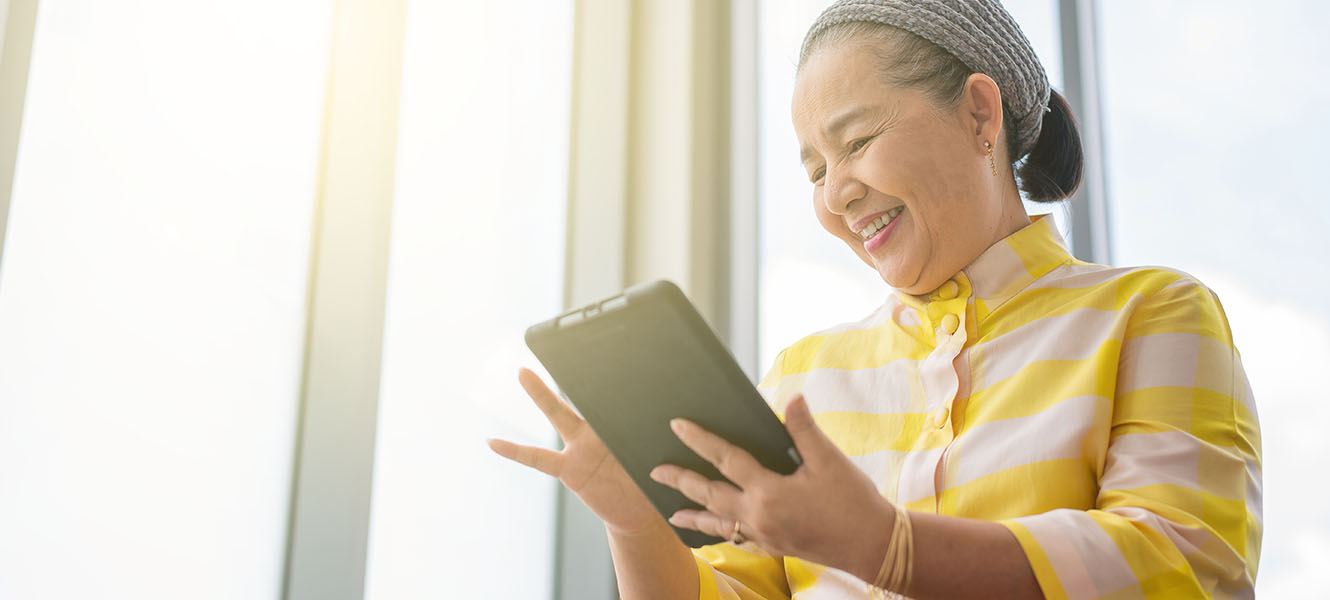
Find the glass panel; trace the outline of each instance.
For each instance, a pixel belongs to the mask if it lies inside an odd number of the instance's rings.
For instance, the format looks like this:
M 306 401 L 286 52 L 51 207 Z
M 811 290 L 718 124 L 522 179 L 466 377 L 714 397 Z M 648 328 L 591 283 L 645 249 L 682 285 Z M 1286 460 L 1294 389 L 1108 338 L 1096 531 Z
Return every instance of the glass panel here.
M 1330 4 L 1313 0 L 1253 4 L 1241 2 L 1115 0 L 1101 3 L 1103 85 L 1113 256 L 1120 265 L 1160 264 L 1190 272 L 1212 288 L 1222 300 L 1261 413 L 1264 445 L 1265 532 L 1257 597 L 1306 598 L 1323 596 L 1322 572 L 1330 559 L 1330 514 L 1322 507 L 1330 485 L 1307 466 L 1330 464 L 1330 439 L 1323 431 L 1330 409 L 1314 375 L 1330 364 L 1330 321 L 1324 304 L 1330 293 L 1325 261 L 1330 255 L 1330 205 L 1324 201 L 1323 163 L 1330 132 L 1330 82 L 1307 71 L 1312 57 L 1330 56 L 1330 42 L 1320 25 L 1330 20 Z
M 829 2 L 825 0 L 760 0 L 759 5 L 759 248 L 760 278 L 759 368 L 764 373 L 782 348 L 815 331 L 864 316 L 882 303 L 890 288 L 838 240 L 827 234 L 816 221 L 811 204 L 812 190 L 798 158 L 798 147 L 790 117 L 790 103 L 799 48 L 807 29 Z M 1005 3 L 1045 65 L 1055 87 L 1061 88 L 1061 64 L 1055 0 L 1024 0 Z M 1026 205 L 1034 213 L 1054 211 L 1063 205 Z
M 499 4 L 455 0 L 409 2 L 385 339 L 367 583 L 367 598 L 543 598 L 552 592 L 555 481 L 497 457 L 484 444 L 488 436 L 552 446 L 554 433 L 516 383 L 517 367 L 538 365 L 524 347 L 524 329 L 561 309 L 570 112 L 572 1 L 526 0 Z
M 303 345 L 308 262 L 329 26 L 328 2 L 243 0 L 208 5 L 164 0 L 89 1 L 43 0 L 38 16 L 0 294 L 0 598 L 277 598 L 280 593 Z

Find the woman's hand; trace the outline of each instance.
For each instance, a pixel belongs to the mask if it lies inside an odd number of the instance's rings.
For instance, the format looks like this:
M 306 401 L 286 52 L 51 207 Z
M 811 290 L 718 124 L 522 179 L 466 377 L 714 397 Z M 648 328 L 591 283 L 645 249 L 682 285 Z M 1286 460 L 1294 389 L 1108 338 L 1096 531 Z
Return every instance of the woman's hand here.
M 562 451 L 516 444 L 505 440 L 491 439 L 489 445 L 493 451 L 511 460 L 536 469 L 557 478 L 574 493 L 614 532 L 631 535 L 653 526 L 664 526 L 664 522 L 648 499 L 637 487 L 592 429 L 532 371 L 523 368 L 519 373 L 519 381 L 527 393 L 542 411 L 561 437 L 565 446 Z
M 680 510 L 671 517 L 670 523 L 728 539 L 733 535 L 736 519 L 741 525 L 740 534 L 773 554 L 793 556 L 847 571 L 869 581 L 875 576 L 884 556 L 895 512 L 872 483 L 817 427 L 802 396 L 795 397 L 785 409 L 786 426 L 804 462 L 793 474 L 786 476 L 766 469 L 748 453 L 690 422 L 678 419 L 672 423 L 680 440 L 734 483 L 712 481 L 695 472 L 672 465 L 660 465 L 651 472 L 652 479 L 676 489 L 707 510 Z

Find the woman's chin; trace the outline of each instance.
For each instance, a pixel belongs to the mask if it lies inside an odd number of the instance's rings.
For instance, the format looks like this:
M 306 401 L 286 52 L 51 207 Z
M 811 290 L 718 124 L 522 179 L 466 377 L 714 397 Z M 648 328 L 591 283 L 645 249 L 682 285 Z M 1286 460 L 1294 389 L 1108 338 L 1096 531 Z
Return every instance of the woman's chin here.
M 887 253 L 884 249 L 878 248 L 884 256 L 866 253 L 860 248 L 860 258 L 870 267 L 877 271 L 882 280 L 895 290 L 909 294 L 921 294 L 926 293 L 930 290 L 925 290 L 918 292 L 913 291 L 918 285 L 920 277 L 920 270 L 913 265 L 909 257 L 901 257 L 894 253 Z
M 916 283 L 917 277 L 912 274 L 908 274 L 899 265 L 878 263 L 875 266 L 880 276 L 884 282 L 894 289 L 907 293 L 912 293 L 907 291 L 910 288 Z

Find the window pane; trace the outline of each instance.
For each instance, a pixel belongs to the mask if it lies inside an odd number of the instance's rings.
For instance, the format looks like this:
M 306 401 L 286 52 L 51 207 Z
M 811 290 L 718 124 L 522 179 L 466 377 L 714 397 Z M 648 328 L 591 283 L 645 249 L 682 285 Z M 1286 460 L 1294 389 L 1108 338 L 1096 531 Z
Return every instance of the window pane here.
M 524 0 L 515 5 L 454 0 L 409 2 L 399 135 L 398 162 L 366 596 L 375 600 L 410 598 L 548 598 L 552 589 L 555 481 L 497 457 L 484 444 L 488 436 L 552 446 L 554 433 L 516 383 L 517 367 L 538 365 L 524 347 L 524 329 L 561 309 L 570 112 L 572 1 Z
M 212 5 L 161 0 L 92 1 L 42 0 L 38 16 L 0 294 L 0 598 L 277 598 L 280 590 L 304 332 L 308 257 L 329 26 L 327 2 L 240 0 Z
M 1315 58 L 1330 56 L 1330 44 L 1320 25 L 1330 20 L 1330 4 L 1312 0 L 1267 3 L 1118 0 L 1102 3 L 1103 76 L 1112 238 L 1115 262 L 1122 265 L 1161 264 L 1187 271 L 1215 290 L 1223 303 L 1261 413 L 1264 446 L 1265 530 L 1257 597 L 1286 598 L 1323 597 L 1322 571 L 1330 559 L 1330 515 L 1322 505 L 1330 486 L 1313 465 L 1330 464 L 1330 439 L 1323 431 L 1330 409 L 1315 376 L 1330 363 L 1330 321 L 1324 304 L 1330 293 L 1325 261 L 1330 255 L 1330 206 L 1324 200 L 1324 151 L 1330 135 L 1330 81 L 1313 75 Z
M 770 367 L 780 349 L 817 330 L 865 316 L 884 301 L 890 290 L 877 274 L 862 263 L 842 242 L 826 233 L 817 222 L 811 203 L 812 188 L 798 159 L 798 147 L 790 117 L 790 104 L 799 49 L 806 31 L 830 2 L 826 0 L 759 0 L 759 108 L 759 249 L 760 279 L 759 368 L 763 373 Z M 1056 0 L 1022 0 L 1005 3 L 1029 39 L 1048 72 L 1055 87 L 1061 89 L 1061 65 L 1058 41 Z M 1026 205 L 1034 213 L 1054 212 L 1064 233 L 1062 205 Z

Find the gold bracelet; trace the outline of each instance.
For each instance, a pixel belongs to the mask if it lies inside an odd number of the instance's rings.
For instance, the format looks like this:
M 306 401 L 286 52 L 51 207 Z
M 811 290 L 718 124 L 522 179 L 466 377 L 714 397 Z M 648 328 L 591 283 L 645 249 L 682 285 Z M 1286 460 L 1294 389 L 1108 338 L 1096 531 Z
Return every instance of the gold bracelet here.
M 881 568 L 870 586 L 870 595 L 876 600 L 884 600 L 888 598 L 903 597 L 903 593 L 912 584 L 913 566 L 913 541 L 912 522 L 906 510 L 898 504 L 892 504 L 896 514 L 889 539 L 888 546 Z
M 869 586 L 870 595 L 873 600 L 886 600 L 887 597 L 884 588 L 887 580 L 890 576 L 890 568 L 893 563 L 893 555 L 896 545 L 895 541 L 897 537 L 899 529 L 899 517 L 893 520 L 893 525 L 891 533 L 888 540 L 888 545 L 880 568 L 876 576 L 872 581 Z
M 903 596 L 909 588 L 912 582 L 914 557 L 912 521 L 907 511 L 897 505 L 898 517 L 902 523 L 902 549 L 895 567 L 897 578 L 892 589 Z

